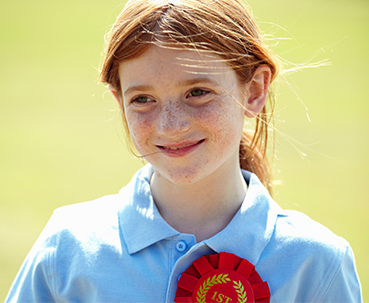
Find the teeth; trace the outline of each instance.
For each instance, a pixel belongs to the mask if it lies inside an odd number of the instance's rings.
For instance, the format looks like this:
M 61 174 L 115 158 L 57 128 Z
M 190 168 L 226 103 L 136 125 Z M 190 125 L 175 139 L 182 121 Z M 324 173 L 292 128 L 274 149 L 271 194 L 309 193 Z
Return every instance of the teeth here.
M 176 148 L 172 147 L 174 148 L 170 147 L 163 147 L 166 149 L 174 150 L 178 150 L 181 148 Z

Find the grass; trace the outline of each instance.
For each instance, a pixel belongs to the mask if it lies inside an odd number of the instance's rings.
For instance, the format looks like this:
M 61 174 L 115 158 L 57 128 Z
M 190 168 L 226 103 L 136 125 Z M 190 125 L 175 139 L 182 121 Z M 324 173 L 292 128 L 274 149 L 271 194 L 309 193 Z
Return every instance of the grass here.
M 32 1 L 18 0 L 0 2 L 0 123 L 1 129 L 0 148 L 0 299 L 4 298 L 22 262 L 55 208 L 64 205 L 85 201 L 116 192 L 128 182 L 132 175 L 142 164 L 127 152 L 124 145 L 124 137 L 116 105 L 104 87 L 96 84 L 104 35 L 123 6 L 119 1 L 70 1 L 56 2 L 40 0 Z M 369 127 L 367 116 L 369 109 L 365 86 L 368 82 L 369 24 L 369 5 L 367 1 L 318 0 L 292 1 L 248 1 L 262 29 L 277 37 L 286 38 L 273 47 L 275 52 L 289 61 L 301 63 L 318 51 L 314 61 L 328 59 L 332 65 L 293 74 L 288 77 L 289 86 L 280 81 L 278 88 L 276 151 L 275 169 L 276 178 L 284 182 L 276 187 L 276 199 L 282 207 L 302 211 L 348 240 L 354 249 L 364 295 L 369 291 L 369 263 L 366 256 L 369 248 L 368 198 L 366 194 L 369 144 L 367 139 Z M 289 137 L 299 142 L 291 144 Z M 300 103 L 301 97 L 308 110 Z M 301 157 L 301 152 L 308 156 Z

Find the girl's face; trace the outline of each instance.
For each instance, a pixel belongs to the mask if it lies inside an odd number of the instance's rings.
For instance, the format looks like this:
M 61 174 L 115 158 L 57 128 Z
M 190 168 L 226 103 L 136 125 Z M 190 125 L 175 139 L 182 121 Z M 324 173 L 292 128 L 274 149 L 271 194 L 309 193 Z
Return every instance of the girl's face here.
M 153 165 L 155 172 L 170 181 L 179 184 L 189 184 L 207 177 L 212 174 L 218 174 L 226 179 L 227 172 L 232 172 L 239 167 L 239 147 L 242 131 L 245 111 L 244 107 L 249 93 L 247 87 L 240 89 L 236 74 L 225 62 L 219 61 L 220 57 L 205 55 L 194 51 L 166 49 L 155 46 L 151 46 L 145 53 L 138 58 L 121 63 L 119 71 L 121 85 L 122 99 L 118 97 L 117 93 L 113 91 L 123 107 L 131 136 L 136 149 L 147 161 Z

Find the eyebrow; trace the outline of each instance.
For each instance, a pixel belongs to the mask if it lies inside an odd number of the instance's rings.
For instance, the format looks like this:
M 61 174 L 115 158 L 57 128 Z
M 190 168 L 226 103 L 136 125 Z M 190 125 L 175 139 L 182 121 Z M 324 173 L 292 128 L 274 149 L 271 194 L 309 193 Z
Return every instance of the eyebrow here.
M 179 81 L 176 85 L 178 87 L 185 86 L 189 86 L 201 83 L 219 86 L 219 84 L 217 81 L 210 79 L 206 77 L 199 77 L 201 78 L 197 78 Z M 123 95 L 127 95 L 135 91 L 146 92 L 154 89 L 154 87 L 150 85 L 132 85 L 134 86 L 130 86 L 124 91 Z
M 199 77 L 201 78 L 197 78 L 186 80 L 181 81 L 176 85 L 179 86 L 189 86 L 201 83 L 213 85 L 217 85 L 218 87 L 219 83 L 218 82 L 207 77 Z
M 123 95 L 127 95 L 135 91 L 139 91 L 143 92 L 152 90 L 153 88 L 152 86 L 148 85 L 134 85 L 136 86 L 131 86 L 126 89 L 123 93 Z

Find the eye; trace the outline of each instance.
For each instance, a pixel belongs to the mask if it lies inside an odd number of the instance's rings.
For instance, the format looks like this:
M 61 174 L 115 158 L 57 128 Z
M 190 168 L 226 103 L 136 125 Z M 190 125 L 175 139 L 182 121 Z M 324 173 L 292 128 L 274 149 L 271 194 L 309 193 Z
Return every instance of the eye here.
M 139 96 L 135 98 L 131 101 L 133 102 L 131 103 L 144 104 L 148 102 L 153 101 L 153 99 L 149 97 L 145 96 Z
M 196 97 L 204 95 L 210 92 L 202 89 L 200 89 L 197 88 L 192 90 L 191 91 L 189 95 L 191 97 Z

